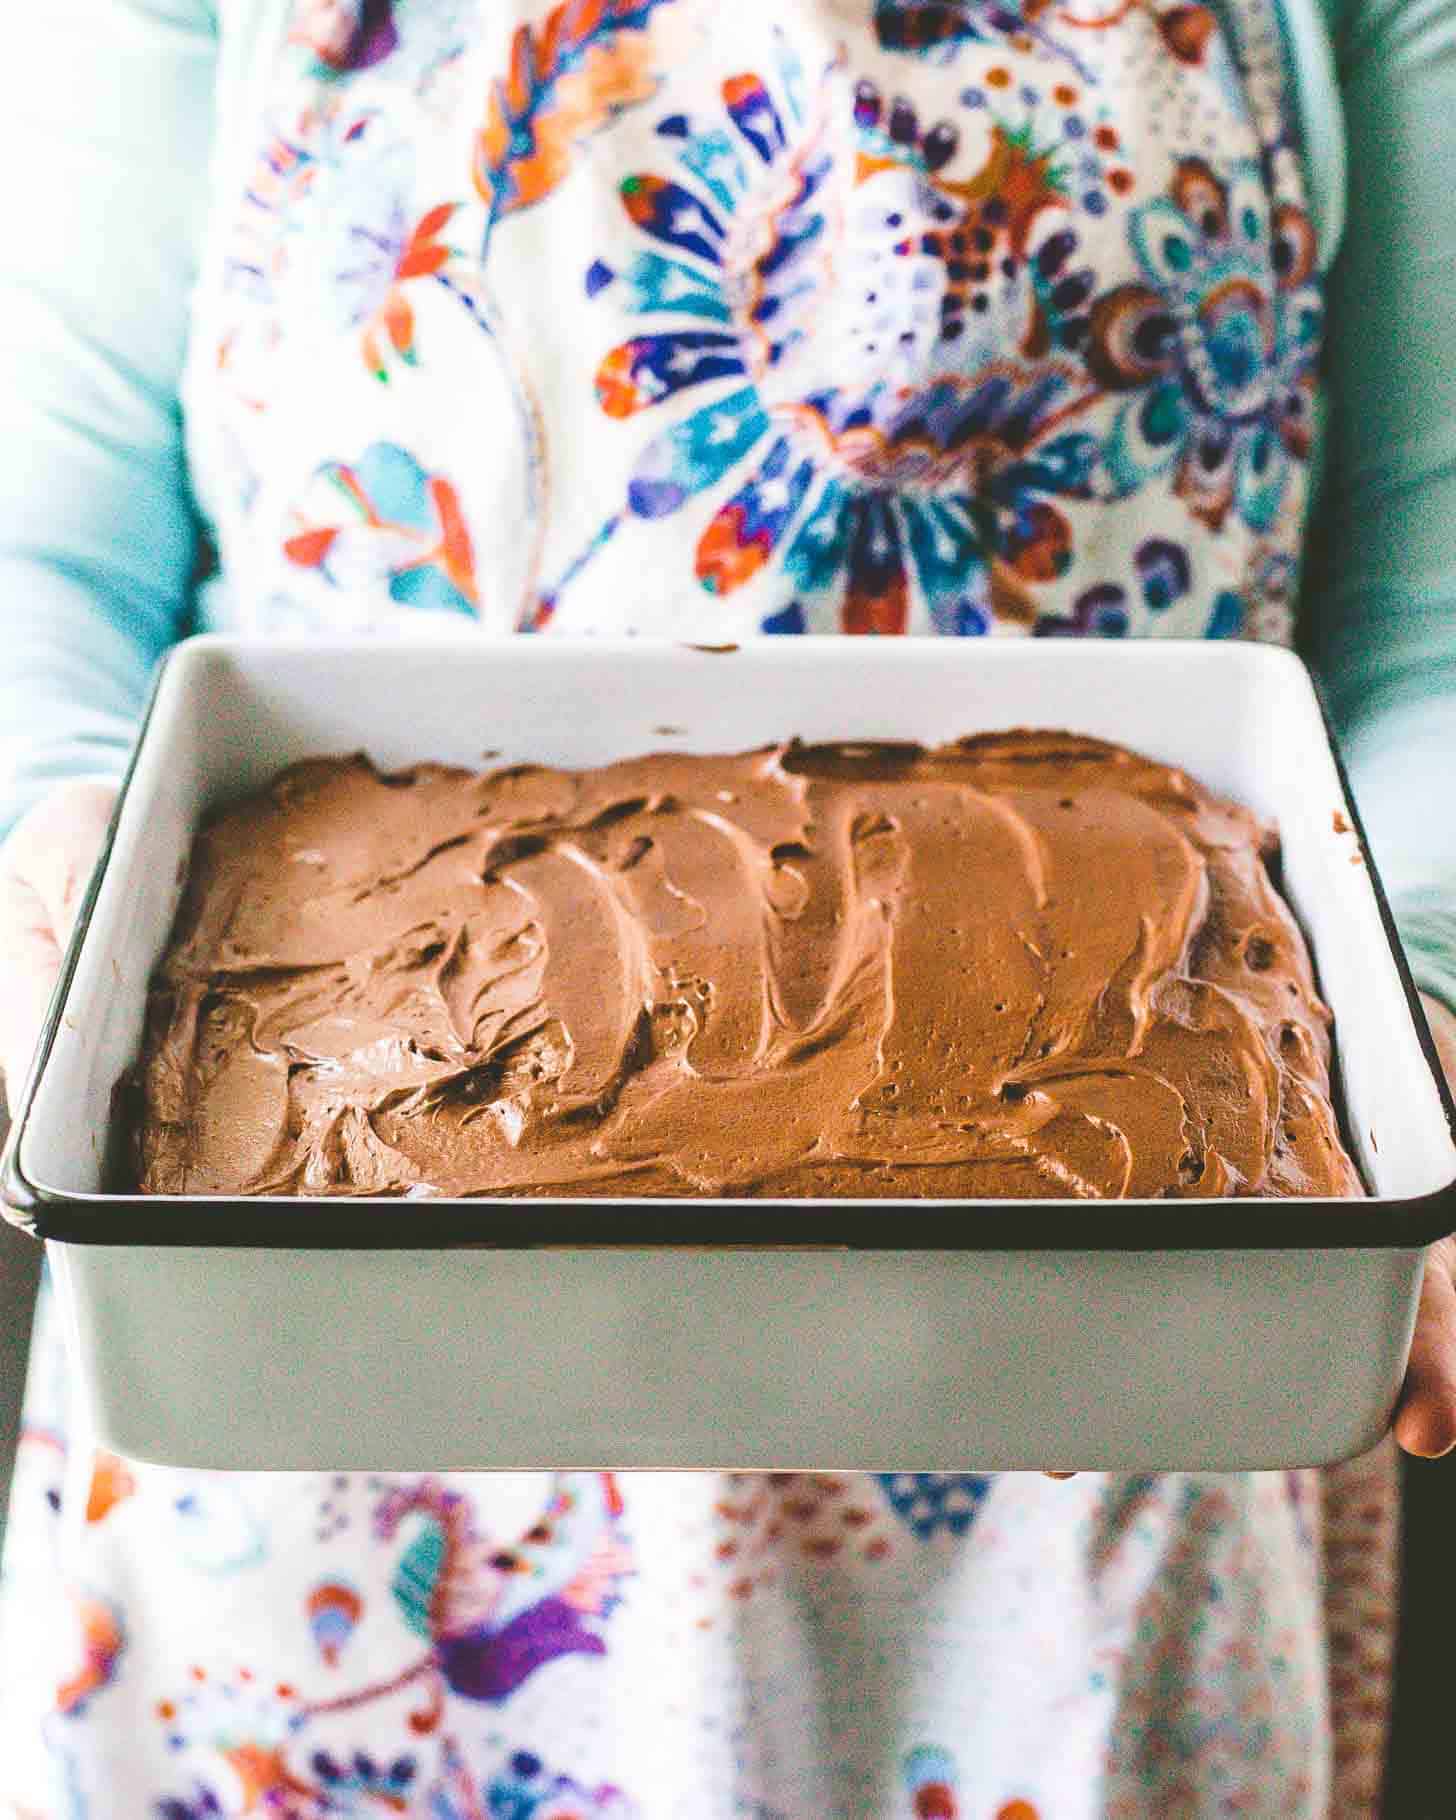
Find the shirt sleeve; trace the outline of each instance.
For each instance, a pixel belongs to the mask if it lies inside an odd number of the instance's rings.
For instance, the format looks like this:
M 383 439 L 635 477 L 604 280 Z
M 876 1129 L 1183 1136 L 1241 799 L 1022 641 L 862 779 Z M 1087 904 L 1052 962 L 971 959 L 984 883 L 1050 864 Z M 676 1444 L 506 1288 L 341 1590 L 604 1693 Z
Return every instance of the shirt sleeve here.
M 198 539 L 184 475 L 178 390 L 208 170 L 216 29 L 206 0 L 48 0 L 13 10 L 0 63 L 0 175 L 5 243 L 0 259 L 0 836 L 51 782 L 70 776 L 118 773 L 125 761 L 153 665 L 183 629 Z
M 1329 281 L 1327 372 L 1331 401 L 1323 502 L 1307 572 L 1306 604 L 1359 804 L 1419 985 L 1456 1006 L 1456 0 L 1342 0 L 1334 20 L 1335 49 L 1346 127 L 1350 189 L 1343 241 Z

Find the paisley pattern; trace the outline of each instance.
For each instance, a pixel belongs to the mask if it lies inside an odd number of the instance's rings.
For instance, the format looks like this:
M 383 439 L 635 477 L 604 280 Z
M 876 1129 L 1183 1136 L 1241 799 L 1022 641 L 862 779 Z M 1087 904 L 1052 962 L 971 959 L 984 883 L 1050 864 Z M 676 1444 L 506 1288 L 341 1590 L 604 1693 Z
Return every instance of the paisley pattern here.
M 298 509 L 296 530 L 284 546 L 290 562 L 323 574 L 331 585 L 345 592 L 380 580 L 394 602 L 470 614 L 477 602 L 472 549 L 454 486 L 445 477 L 425 474 L 406 451 L 391 444 L 373 444 L 355 464 L 324 463 Z
M 647 444 L 627 488 L 627 509 L 646 520 L 667 518 L 746 461 L 750 470 L 700 534 L 694 568 L 700 586 L 722 598 L 758 576 L 777 556 L 809 629 L 835 629 L 816 608 L 841 586 L 844 631 L 899 633 L 910 629 L 912 577 L 934 630 L 986 631 L 996 607 L 1020 600 L 1020 583 L 1058 578 L 1070 563 L 1071 532 L 1054 499 L 1091 497 L 1096 442 L 1069 429 L 1086 378 L 1072 359 L 1023 357 L 1037 308 L 1029 246 L 1039 218 L 1059 201 L 1057 159 L 1026 136 L 994 127 L 985 165 L 957 184 L 940 175 L 959 149 L 952 122 L 922 123 L 910 103 L 860 82 L 847 136 L 832 75 L 813 99 L 802 98 L 802 71 L 786 59 L 772 88 L 756 76 L 731 77 L 721 87 L 726 123 L 684 141 L 677 178 L 632 174 L 621 184 L 624 211 L 654 246 L 625 269 L 629 313 L 644 314 L 650 297 L 715 326 L 641 334 L 611 350 L 597 373 L 597 396 L 606 415 L 620 420 L 710 387 L 715 395 Z M 607 292 L 617 275 L 598 261 L 588 275 L 593 295 Z M 829 318 L 825 298 L 832 284 L 842 287 L 847 304 Z M 847 246 L 830 224 L 844 210 L 853 224 Z M 852 158 L 856 174 L 849 195 L 840 173 Z
M 1092 313 L 1088 363 L 1111 390 L 1137 394 L 1119 413 L 1104 456 L 1116 495 L 1135 493 L 1150 474 L 1172 468 L 1178 497 L 1216 532 L 1232 512 L 1254 532 L 1274 527 L 1296 466 L 1309 458 L 1322 309 L 1309 218 L 1286 203 L 1270 215 L 1261 172 L 1252 162 L 1236 166 L 1226 183 L 1200 158 L 1180 162 L 1168 196 L 1146 204 L 1133 214 L 1132 237 L 1147 282 L 1124 286 L 1098 299 Z
M 716 638 L 827 631 L 995 636 L 1287 635 L 1296 586 L 1321 328 L 1320 270 L 1287 109 L 1273 0 L 1107 0 L 299 0 L 258 61 L 246 158 L 205 255 L 185 398 L 192 473 L 222 560 L 203 615 L 215 627 L 399 631 L 472 620 L 486 631 Z M 1309 1474 L 1145 1479 L 929 1473 L 236 1476 L 176 1473 L 95 1453 L 71 1400 L 50 1297 L 43 1300 L 0 1594 L 0 1660 L 0 1793 L 47 1819 L 416 1816 L 423 1820 L 803 1820 L 827 1814 L 862 1820 L 1137 1820 L 1228 1811 L 1324 1820 L 1331 1748 L 1320 1631 L 1317 1501 Z
M 561 0 L 538 29 L 522 23 L 512 41 L 508 73 L 490 86 L 484 122 L 475 139 L 473 168 L 476 187 L 487 207 L 491 225 L 513 212 L 541 203 L 568 176 L 577 146 L 623 111 L 648 99 L 657 88 L 656 49 L 652 42 L 654 19 L 670 0 Z
M 1250 533 L 1298 530 L 1283 508 L 1302 492 L 1321 320 L 1310 220 L 1294 201 L 1272 201 L 1259 164 L 1244 159 L 1223 180 L 1201 156 L 1177 162 L 1168 195 L 1131 209 L 1124 227 L 1142 281 L 1105 287 L 1072 225 L 1070 147 L 1088 138 L 1073 86 L 1054 85 L 1062 137 L 994 112 L 974 139 L 954 115 L 925 123 L 911 102 L 863 78 L 853 87 L 832 67 L 807 94 L 803 69 L 783 50 L 774 79 L 733 75 L 722 84 L 723 120 L 693 132 L 675 115 L 657 129 L 678 146 L 673 174 L 633 173 L 620 186 L 623 209 L 650 245 L 620 268 L 594 260 L 585 285 L 630 317 L 677 315 L 685 324 L 635 334 L 609 351 L 595 378 L 600 409 L 616 421 L 670 411 L 675 421 L 643 447 L 626 490 L 626 513 L 651 522 L 676 515 L 702 494 L 725 494 L 696 541 L 695 579 L 721 599 L 776 569 L 777 600 L 762 630 L 978 633 L 999 629 L 1126 633 L 1130 615 L 1096 606 L 1098 583 L 1062 607 L 1060 583 L 1080 570 L 1071 501 L 1106 514 L 1127 500 L 1145 515 L 1157 482 L 1172 475 L 1171 525 L 1189 514 L 1219 534 L 1232 510 Z M 1080 153 L 1080 213 L 1095 219 L 1134 187 L 1130 171 Z M 1115 155 L 1120 135 L 1104 123 L 1090 141 Z M 1161 590 L 1148 606 L 1164 614 L 1176 596 Z M 558 602 L 548 594 L 536 623 L 545 624 Z M 1122 578 L 1099 584 L 1124 596 Z
M 362 1601 L 356 1589 L 348 1581 L 324 1580 L 310 1593 L 305 1607 L 314 1641 L 326 1666 L 335 1669 L 362 1613 Z
M 309 1696 L 289 1681 L 261 1682 L 250 1668 L 192 1664 L 185 1685 L 168 1690 L 154 1708 L 170 1754 L 187 1764 L 194 1778 L 190 1792 L 168 1795 L 156 1810 L 169 1820 L 195 1814 L 264 1811 L 304 1815 L 384 1811 L 478 1814 L 480 1799 L 515 1786 L 528 1814 L 567 1815 L 567 1796 L 596 1802 L 583 1811 L 629 1820 L 633 1811 L 620 1792 L 604 1786 L 591 1796 L 565 1777 L 543 1778 L 541 1761 L 518 1754 L 481 1789 L 480 1767 L 462 1745 L 462 1713 L 473 1706 L 499 1706 L 546 1665 L 567 1654 L 605 1655 L 604 1626 L 634 1565 L 621 1525 L 623 1501 L 610 1475 L 559 1475 L 541 1509 L 518 1538 L 496 1539 L 483 1531 L 470 1496 L 434 1478 L 397 1482 L 369 1481 L 371 1538 L 393 1564 L 387 1590 L 401 1631 L 417 1641 L 409 1659 L 385 1677 Z M 354 1633 L 383 1619 L 351 1581 L 333 1579 L 315 1587 L 303 1605 L 307 1625 L 325 1669 L 338 1670 Z M 88 1661 L 109 1647 L 82 1693 L 100 1685 L 118 1650 L 112 1633 L 88 1607 Z M 339 1534 L 337 1493 L 351 1487 L 337 1482 L 325 1534 Z M 341 1717 L 352 1748 L 335 1742 Z
M 1258 0 L 1241 0 L 1226 36 L 1201 6 L 1120 0 L 1109 10 L 881 0 L 816 32 L 799 16 L 737 24 L 697 0 L 568 0 L 490 29 L 491 61 L 470 47 L 464 0 L 334 1 L 299 14 L 317 73 L 279 86 L 205 313 L 218 364 L 193 380 L 214 431 L 194 451 L 234 588 L 217 615 L 258 626 L 386 625 L 401 605 L 470 614 L 493 630 L 704 636 L 752 632 L 1287 636 L 1306 495 L 1322 318 L 1319 259 Z M 320 385 L 363 430 L 369 378 L 391 392 L 388 435 L 279 464 L 280 430 Z M 451 526 L 418 500 L 396 517 L 354 497 L 352 523 L 320 515 L 319 495 L 387 448 L 450 508 Z M 1175 550 L 1176 584 L 1146 586 L 1137 551 L 1154 536 Z M 482 464 L 461 397 L 483 412 L 492 459 Z M 413 536 L 441 553 L 382 556 Z M 336 530 L 327 560 L 299 561 Z M 317 434 L 282 438 L 301 457 Z
M 390 1590 L 408 1626 L 433 1646 L 428 1671 L 437 1701 L 446 1689 L 473 1701 L 501 1702 L 541 1665 L 564 1653 L 605 1654 L 601 1633 L 588 1619 L 605 1617 L 616 1602 L 615 1583 L 631 1571 L 631 1557 L 613 1530 L 623 1503 L 609 1474 L 579 1485 L 562 1481 L 544 1510 L 517 1544 L 504 1547 L 478 1535 L 465 1497 L 430 1481 L 388 1495 L 375 1513 L 375 1532 L 382 1540 L 392 1540 L 410 1512 L 424 1512 L 430 1520 L 401 1558 Z

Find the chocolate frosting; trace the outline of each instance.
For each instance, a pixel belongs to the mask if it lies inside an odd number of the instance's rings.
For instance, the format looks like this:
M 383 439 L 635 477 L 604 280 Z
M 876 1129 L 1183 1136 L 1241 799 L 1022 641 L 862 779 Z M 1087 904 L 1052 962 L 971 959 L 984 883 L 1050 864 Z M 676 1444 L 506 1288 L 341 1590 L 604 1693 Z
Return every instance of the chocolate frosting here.
M 1360 1195 L 1329 1101 L 1330 1014 L 1317 997 L 1305 942 L 1268 875 L 1276 838 L 1247 811 L 1120 747 L 1058 732 L 1012 732 L 939 747 L 796 744 L 734 756 L 654 755 L 580 773 L 519 766 L 483 775 L 431 765 L 382 776 L 363 758 L 309 761 L 212 821 L 199 838 L 173 941 L 152 989 L 139 1171 L 145 1192 L 194 1195 L 669 1195 L 1089 1197 Z

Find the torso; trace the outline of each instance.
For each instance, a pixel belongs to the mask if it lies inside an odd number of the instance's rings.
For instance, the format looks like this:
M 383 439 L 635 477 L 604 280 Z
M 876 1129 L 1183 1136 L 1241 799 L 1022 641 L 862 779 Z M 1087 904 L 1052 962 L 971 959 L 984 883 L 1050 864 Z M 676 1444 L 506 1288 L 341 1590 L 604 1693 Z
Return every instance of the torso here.
M 1275 0 L 1228 0 L 1226 31 L 1199 4 L 1101 0 L 302 0 L 220 0 L 223 51 L 238 47 L 184 399 L 192 479 L 222 559 L 204 609 L 211 624 L 270 631 L 632 633 L 712 640 L 783 631 L 1284 637 L 1304 519 L 1320 313 L 1318 262 L 1288 124 Z M 130 1796 L 173 1814 L 382 1803 L 402 1811 L 620 1815 L 997 1814 L 1008 1820 L 1185 1810 L 1325 1814 L 1329 1738 L 1312 1475 L 1145 1479 L 830 1474 L 396 1478 L 180 1475 L 67 1448 L 59 1332 L 46 1305 L 7 1546 L 18 1633 L 54 1641 L 50 1681 L 27 1647 L 6 1760 L 48 1740 L 69 1806 Z M 500 1603 L 498 1562 L 532 1566 Z
M 416 630 L 469 617 L 486 630 L 708 638 L 791 632 L 1285 636 L 1300 544 L 1321 315 L 1317 255 L 1285 112 L 1278 28 L 1270 0 L 1237 0 L 1226 32 L 1203 7 L 1139 0 L 934 4 L 897 0 L 602 0 L 482 6 L 466 0 L 319 0 L 276 31 L 236 131 L 202 277 L 187 395 L 192 470 L 223 559 L 215 618 L 259 630 Z

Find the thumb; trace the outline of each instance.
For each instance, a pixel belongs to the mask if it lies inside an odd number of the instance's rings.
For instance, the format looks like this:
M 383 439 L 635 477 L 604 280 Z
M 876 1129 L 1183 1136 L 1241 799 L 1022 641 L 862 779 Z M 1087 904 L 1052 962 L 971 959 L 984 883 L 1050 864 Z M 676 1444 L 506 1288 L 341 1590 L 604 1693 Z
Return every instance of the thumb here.
M 1405 1452 L 1428 1458 L 1440 1457 L 1456 1446 L 1456 1240 L 1447 1237 L 1434 1245 L 1428 1255 L 1406 1381 L 1394 1424 L 1396 1439 Z

